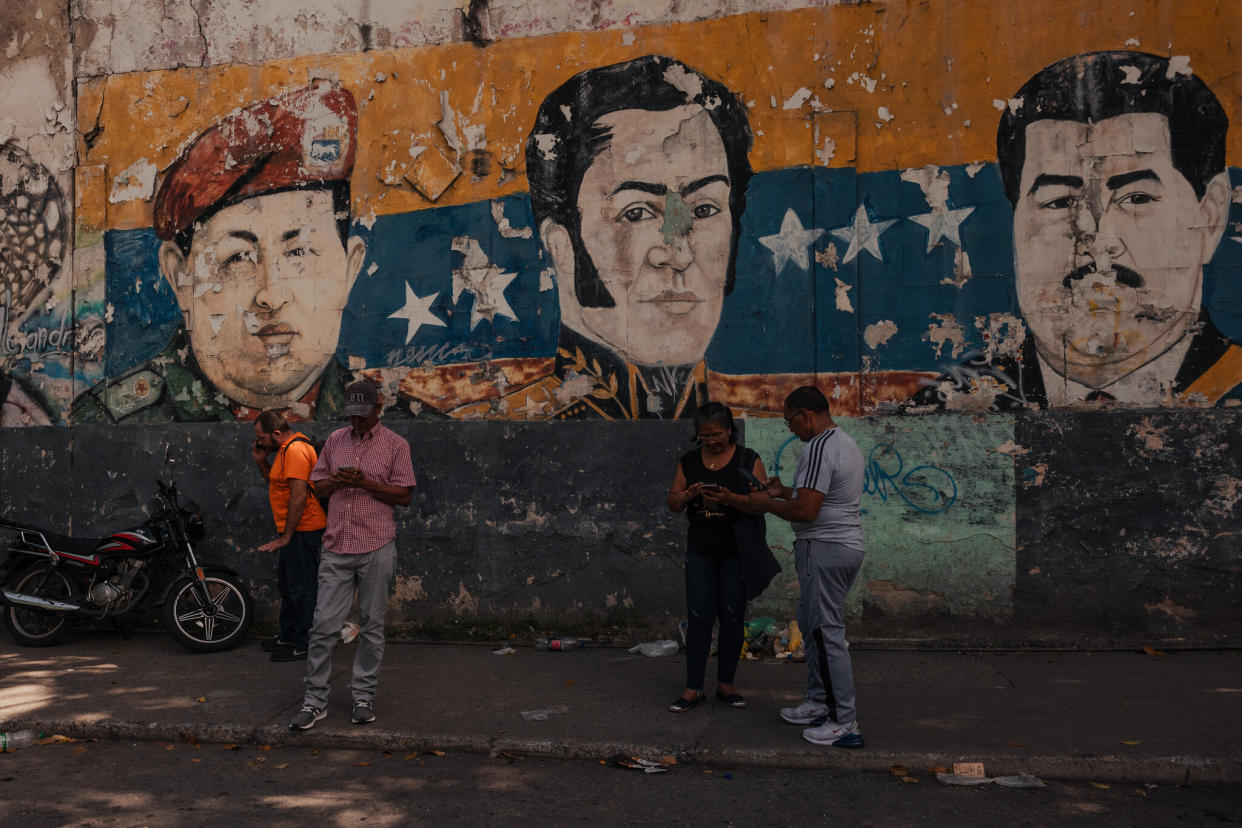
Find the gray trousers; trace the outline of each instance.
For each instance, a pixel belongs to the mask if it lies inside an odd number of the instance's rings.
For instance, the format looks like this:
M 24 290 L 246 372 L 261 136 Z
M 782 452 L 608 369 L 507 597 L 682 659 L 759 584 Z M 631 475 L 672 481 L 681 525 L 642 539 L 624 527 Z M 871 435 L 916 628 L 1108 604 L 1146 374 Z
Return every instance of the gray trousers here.
M 378 549 L 361 555 L 340 555 L 323 548 L 318 573 L 318 593 L 313 624 L 310 634 L 304 704 L 322 708 L 327 704 L 331 671 L 332 654 L 357 592 L 360 629 L 351 686 L 353 700 L 373 700 L 384 649 L 384 615 L 395 566 L 395 542 L 391 542 Z
M 838 723 L 847 724 L 856 720 L 854 679 L 843 617 L 844 602 L 860 568 L 864 555 L 863 550 L 821 540 L 797 540 L 794 548 L 795 566 L 801 591 L 796 616 L 805 642 L 808 673 L 807 699 L 828 705 L 830 719 Z

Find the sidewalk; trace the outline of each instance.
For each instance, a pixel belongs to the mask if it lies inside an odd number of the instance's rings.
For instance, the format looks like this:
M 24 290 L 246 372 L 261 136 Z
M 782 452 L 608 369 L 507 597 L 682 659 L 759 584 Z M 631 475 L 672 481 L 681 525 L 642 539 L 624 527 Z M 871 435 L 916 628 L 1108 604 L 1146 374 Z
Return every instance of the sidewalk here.
M 1027 773 L 1049 778 L 1095 780 L 1242 782 L 1242 760 L 1237 747 L 1237 722 L 1242 720 L 1242 652 L 1106 653 L 984 653 L 854 650 L 860 724 L 868 745 L 862 750 L 823 749 L 802 740 L 799 727 L 780 722 L 777 708 L 799 702 L 805 665 L 773 661 L 742 661 L 737 686 L 751 704 L 741 711 L 711 702 L 685 714 L 665 710 L 683 686 L 684 655 L 651 659 L 604 646 L 556 654 L 521 646 L 515 655 L 495 656 L 487 646 L 388 643 L 373 724 L 362 728 L 349 723 L 349 671 L 356 644 L 337 646 L 329 715 L 309 732 L 293 734 L 286 725 L 300 706 L 305 662 L 272 663 L 253 638 L 229 653 L 193 656 L 164 635 L 146 634 L 125 640 L 114 634 L 78 633 L 58 647 L 26 650 L 0 638 L 0 729 L 29 728 L 76 737 L 209 742 L 302 743 L 315 746 L 409 750 L 418 748 L 598 759 L 620 752 L 653 758 L 671 754 L 681 762 L 886 771 L 897 763 L 914 770 L 961 761 L 983 762 L 988 776 Z M 525 721 L 521 712 L 566 706 L 543 721 Z M 709 665 L 708 694 L 713 692 L 714 659 Z

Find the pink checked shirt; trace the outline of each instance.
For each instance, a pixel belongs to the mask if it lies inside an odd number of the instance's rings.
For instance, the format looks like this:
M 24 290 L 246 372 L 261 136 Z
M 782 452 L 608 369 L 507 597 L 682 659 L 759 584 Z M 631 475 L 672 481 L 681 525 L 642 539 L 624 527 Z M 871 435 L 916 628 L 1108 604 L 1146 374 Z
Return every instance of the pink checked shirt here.
M 406 487 L 416 487 L 408 442 L 391 430 L 378 423 L 360 439 L 349 426 L 332 432 L 326 441 L 310 477 L 312 482 L 329 478 L 336 469 L 352 466 L 357 468 L 368 478 L 387 485 Z M 337 488 L 329 500 L 324 545 L 329 551 L 339 554 L 363 554 L 376 550 L 395 538 L 394 507 L 380 501 L 365 489 L 351 487 Z

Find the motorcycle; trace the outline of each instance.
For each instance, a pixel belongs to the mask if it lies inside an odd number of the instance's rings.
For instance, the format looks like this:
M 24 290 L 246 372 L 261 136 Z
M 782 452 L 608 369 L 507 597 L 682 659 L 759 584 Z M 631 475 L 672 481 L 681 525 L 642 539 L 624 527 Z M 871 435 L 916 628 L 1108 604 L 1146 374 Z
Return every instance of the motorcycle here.
M 0 568 L 4 625 L 20 645 L 35 647 L 54 645 L 63 639 L 79 619 L 111 619 L 119 625 L 119 618 L 141 606 L 163 604 L 164 623 L 174 639 L 193 652 L 215 652 L 230 648 L 246 634 L 254 616 L 251 597 L 234 570 L 199 563 L 192 546 L 206 535 L 200 508 L 191 501 L 181 506 L 175 485 L 158 481 L 149 519 L 140 525 L 99 538 L 73 538 L 0 517 L 0 528 L 17 533 Z

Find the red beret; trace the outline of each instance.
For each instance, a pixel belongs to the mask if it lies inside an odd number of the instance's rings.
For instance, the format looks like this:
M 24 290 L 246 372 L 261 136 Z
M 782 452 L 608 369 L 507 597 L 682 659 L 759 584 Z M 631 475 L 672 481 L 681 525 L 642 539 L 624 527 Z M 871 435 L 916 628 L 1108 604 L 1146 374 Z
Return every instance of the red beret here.
M 170 167 L 157 194 L 154 207 L 154 225 L 159 238 L 169 241 L 210 211 L 227 195 L 229 203 L 266 193 L 315 184 L 348 181 L 355 162 L 358 113 L 352 94 L 335 83 L 323 82 L 268 99 L 232 113 L 198 136 Z

